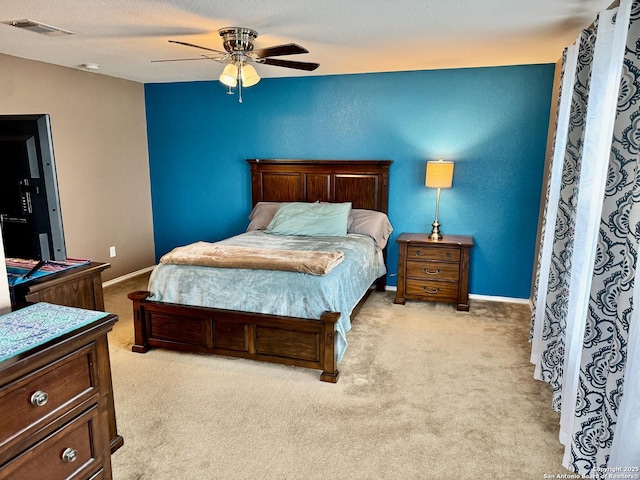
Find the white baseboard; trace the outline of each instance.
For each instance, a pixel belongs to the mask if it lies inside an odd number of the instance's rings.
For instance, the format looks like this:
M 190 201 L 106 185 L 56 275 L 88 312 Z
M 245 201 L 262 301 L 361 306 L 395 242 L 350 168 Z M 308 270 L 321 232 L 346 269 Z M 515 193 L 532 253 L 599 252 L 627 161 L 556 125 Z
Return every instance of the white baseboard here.
M 470 294 L 468 298 L 473 299 L 487 301 L 491 301 L 509 303 L 527 304 L 531 307 L 531 303 L 530 299 L 526 299 L 507 297 L 482 295 Z M 387 286 L 384 288 L 388 291 L 397 291 L 397 286 Z
M 103 288 L 110 286 L 129 279 L 144 273 L 151 271 L 156 266 L 154 265 L 144 268 L 107 281 L 102 284 Z
M 474 299 L 486 301 L 494 301 L 507 303 L 511 303 L 526 304 L 531 306 L 531 302 L 530 299 L 526 299 L 509 297 L 494 296 L 482 295 L 470 294 L 469 297 L 470 299 Z

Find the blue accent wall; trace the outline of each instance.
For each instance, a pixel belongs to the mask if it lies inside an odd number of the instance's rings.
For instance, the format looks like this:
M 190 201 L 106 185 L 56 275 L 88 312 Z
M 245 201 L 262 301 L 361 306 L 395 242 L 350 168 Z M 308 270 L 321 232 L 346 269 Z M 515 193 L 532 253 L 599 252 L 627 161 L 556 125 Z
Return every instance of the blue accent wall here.
M 395 229 L 388 250 L 389 285 L 396 285 L 398 250 L 394 239 L 402 232 L 429 232 L 434 218 L 436 191 L 424 187 L 425 161 L 442 159 L 455 161 L 453 188 L 442 190 L 439 218 L 445 234 L 473 235 L 476 244 L 471 253 L 470 293 L 529 299 L 554 71 L 554 64 L 520 66 L 310 77 L 263 79 L 259 84 L 244 91 L 242 105 L 217 81 L 145 85 L 155 245 L 158 257 L 176 246 L 199 240 L 213 241 L 245 231 L 251 206 L 248 158 L 361 159 L 391 159 L 389 217 Z

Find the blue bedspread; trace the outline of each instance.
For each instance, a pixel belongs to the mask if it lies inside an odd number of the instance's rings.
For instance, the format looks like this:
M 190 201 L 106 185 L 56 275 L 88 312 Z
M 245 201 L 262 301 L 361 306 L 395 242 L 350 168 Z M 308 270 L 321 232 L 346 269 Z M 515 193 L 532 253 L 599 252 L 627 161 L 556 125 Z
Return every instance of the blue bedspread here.
M 223 240 L 219 243 L 251 247 L 293 250 L 344 251 L 345 259 L 329 273 L 321 276 L 292 272 L 160 264 L 153 271 L 149 282 L 150 300 L 233 310 L 317 319 L 326 311 L 340 312 L 341 316 L 336 325 L 337 336 L 336 347 L 338 362 L 342 359 L 347 346 L 346 334 L 351 328 L 350 316 L 353 309 L 375 280 L 386 273 L 382 254 L 370 237 L 352 233 L 344 237 L 314 237 L 284 236 L 268 234 L 263 231 L 253 231 Z

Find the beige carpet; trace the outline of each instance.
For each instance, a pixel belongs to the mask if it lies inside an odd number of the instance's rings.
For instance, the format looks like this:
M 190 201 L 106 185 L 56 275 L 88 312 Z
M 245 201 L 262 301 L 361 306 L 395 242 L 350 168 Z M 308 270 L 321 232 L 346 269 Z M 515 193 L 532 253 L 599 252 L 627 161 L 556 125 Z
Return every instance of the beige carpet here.
M 112 458 L 115 480 L 222 479 L 540 479 L 546 475 L 568 473 L 561 465 L 563 450 L 557 439 L 559 416 L 550 410 L 549 386 L 532 378 L 528 338 L 530 310 L 526 305 L 472 300 L 470 313 L 460 313 L 452 305 L 409 302 L 405 306 L 393 305 L 393 293 L 373 293 L 348 334 L 350 346 L 340 367 L 341 375 L 337 385 L 320 382 L 318 371 L 236 359 L 153 350 L 144 355 L 130 352 L 133 335 L 130 306 L 125 293 L 145 287 L 144 276 L 108 287 L 105 291 L 106 310 L 121 316 L 109 338 L 118 428 L 126 443 Z

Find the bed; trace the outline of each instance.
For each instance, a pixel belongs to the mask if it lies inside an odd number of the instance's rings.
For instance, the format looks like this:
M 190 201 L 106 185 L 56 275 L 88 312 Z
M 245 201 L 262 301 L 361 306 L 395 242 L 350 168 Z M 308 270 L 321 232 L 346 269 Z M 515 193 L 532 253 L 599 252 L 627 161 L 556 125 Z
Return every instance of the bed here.
M 143 353 L 153 347 L 245 358 L 321 370 L 321 381 L 336 383 L 339 377 L 338 364 L 346 347 L 346 332 L 369 294 L 374 280 L 376 290 L 385 291 L 384 249 L 375 252 L 383 268 L 372 277 L 369 271 L 363 279 L 358 277 L 365 268 L 353 269 L 352 246 L 347 241 L 364 245 L 377 243 L 365 235 L 351 234 L 342 239 L 315 238 L 311 244 L 307 238 L 284 236 L 285 246 L 269 245 L 271 235 L 267 234 L 260 228 L 253 229 L 249 232 L 217 243 L 222 247 L 256 249 L 266 241 L 269 247 L 327 252 L 344 251 L 344 258 L 324 276 L 276 271 L 251 270 L 256 285 L 238 283 L 217 275 L 230 274 L 230 269 L 195 265 L 158 264 L 150 279 L 150 291 L 130 292 L 134 314 L 134 352 Z M 377 211 L 387 214 L 390 160 L 304 160 L 250 159 L 253 213 L 265 204 L 277 205 L 292 202 L 344 204 L 350 203 L 353 212 Z M 325 287 L 315 287 L 318 277 L 324 277 L 340 291 L 350 290 L 350 297 L 339 301 L 328 295 L 330 308 L 326 310 L 301 296 L 298 303 L 306 305 L 304 310 L 282 310 L 283 297 L 290 293 L 285 280 L 286 275 L 297 275 L 293 283 L 298 283 L 311 292 Z M 209 298 L 209 285 L 223 285 L 222 294 L 215 299 Z M 189 284 L 195 292 L 190 292 L 197 300 L 176 291 Z M 179 287 L 163 287 L 171 276 Z M 356 258 L 355 262 L 364 265 L 364 260 Z M 192 245 L 196 250 L 207 245 Z

